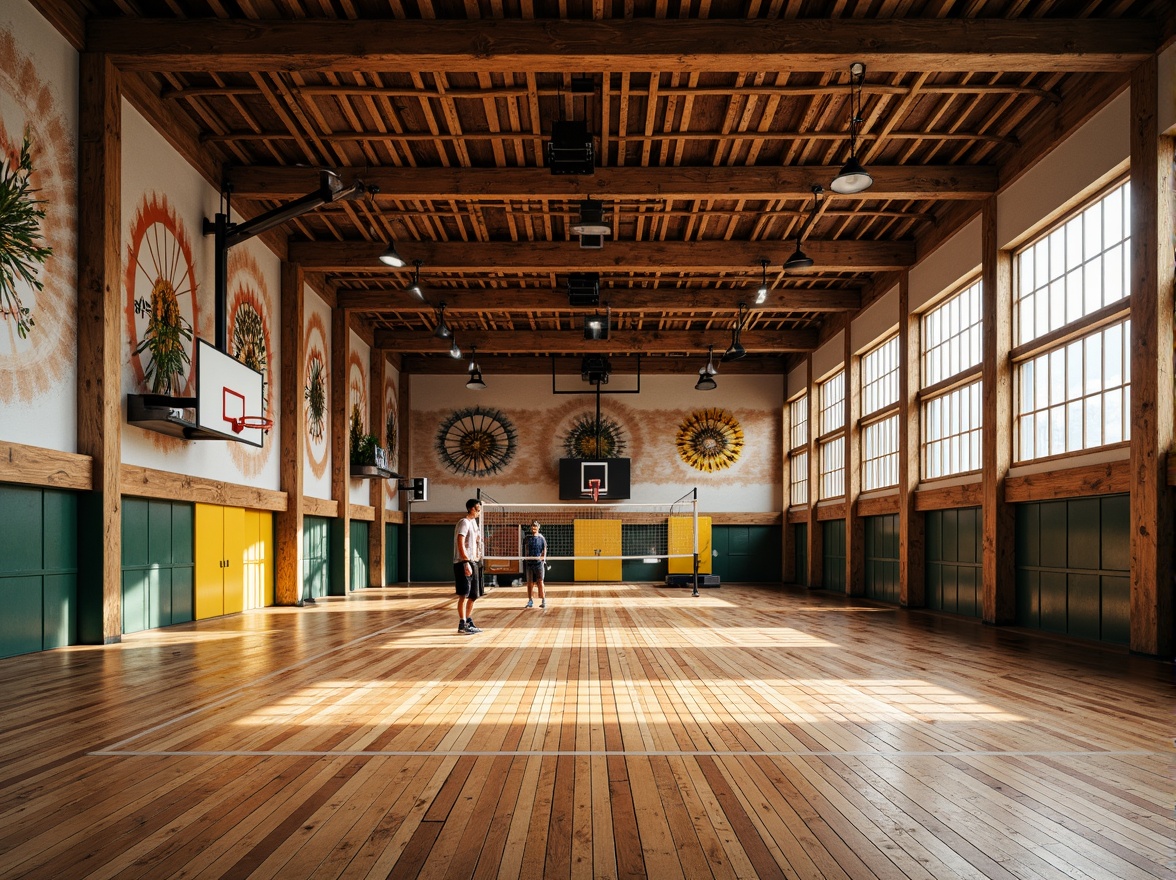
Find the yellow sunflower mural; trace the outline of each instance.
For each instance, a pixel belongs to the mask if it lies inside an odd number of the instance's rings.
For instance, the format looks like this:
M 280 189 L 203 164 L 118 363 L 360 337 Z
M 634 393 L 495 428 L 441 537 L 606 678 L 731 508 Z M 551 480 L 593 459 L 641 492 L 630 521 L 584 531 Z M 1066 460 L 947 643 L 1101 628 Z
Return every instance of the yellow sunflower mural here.
M 726 469 L 739 460 L 744 444 L 744 433 L 738 421 L 728 412 L 721 408 L 708 408 L 693 413 L 680 424 L 676 437 L 676 444 L 679 455 L 686 464 L 699 471 L 712 472 Z

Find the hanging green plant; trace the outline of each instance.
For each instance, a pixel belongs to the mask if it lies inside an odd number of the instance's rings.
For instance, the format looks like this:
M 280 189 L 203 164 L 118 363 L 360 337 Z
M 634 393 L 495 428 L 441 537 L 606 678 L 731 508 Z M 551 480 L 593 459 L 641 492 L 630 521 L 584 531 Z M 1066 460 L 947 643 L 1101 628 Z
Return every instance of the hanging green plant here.
M 25 338 L 35 323 L 30 309 L 23 304 L 16 288 L 17 282 L 24 282 L 38 292 L 44 287 L 37 274 L 52 252 L 52 248 L 41 244 L 40 222 L 45 218 L 44 202 L 35 198 L 36 190 L 31 187 L 30 180 L 32 170 L 30 138 L 26 130 L 17 164 L 5 158 L 0 174 L 0 316 L 14 319 L 19 337 Z

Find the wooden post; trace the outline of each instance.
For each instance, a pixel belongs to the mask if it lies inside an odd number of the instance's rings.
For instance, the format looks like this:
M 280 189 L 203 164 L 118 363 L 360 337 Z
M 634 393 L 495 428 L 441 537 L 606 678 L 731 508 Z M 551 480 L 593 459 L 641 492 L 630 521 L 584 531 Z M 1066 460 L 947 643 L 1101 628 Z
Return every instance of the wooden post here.
M 796 579 L 794 527 L 788 523 L 788 513 L 790 505 L 791 465 L 790 449 L 791 441 L 791 408 L 789 402 L 785 399 L 781 416 L 781 435 L 780 452 L 782 464 L 781 495 L 781 578 L 783 583 L 794 583 Z M 785 398 L 787 397 L 787 374 L 785 374 Z
M 406 415 L 411 412 L 410 377 L 404 373 L 401 359 L 398 386 L 397 419 L 399 427 L 399 438 L 396 470 L 400 473 L 412 477 L 412 443 L 410 427 Z M 411 505 L 410 494 L 397 491 L 398 505 L 405 512 L 404 529 L 401 545 L 405 552 L 399 556 L 403 559 L 405 582 L 411 582 L 411 526 L 410 517 Z
M 299 265 L 284 262 L 281 267 L 281 307 L 280 420 L 278 434 L 280 458 L 280 489 L 286 493 L 287 509 L 276 514 L 276 535 L 275 598 L 278 605 L 296 605 L 303 599 L 303 526 L 305 509 L 304 490 L 306 408 L 304 404 L 305 320 L 304 275 Z
M 823 535 L 816 514 L 816 510 L 819 497 L 819 448 L 816 439 L 820 429 L 817 420 L 819 412 L 816 402 L 816 390 L 813 377 L 812 355 L 806 359 L 808 379 L 808 438 L 809 490 L 808 494 L 807 559 L 808 565 L 807 586 L 811 588 L 820 588 L 823 582 Z
M 382 587 L 386 585 L 385 570 L 385 530 L 386 514 L 385 489 L 386 480 L 373 478 L 370 482 L 370 502 L 374 509 L 374 518 L 369 531 L 368 549 L 369 553 L 369 587 Z M 387 439 L 385 435 L 386 415 L 384 403 L 384 387 L 387 367 L 384 349 L 372 348 L 370 360 L 370 370 L 369 407 L 371 423 L 369 430 L 380 438 L 381 445 L 387 446 Z M 390 461 L 388 466 L 395 470 L 395 463 Z
M 1158 129 L 1158 65 L 1155 56 L 1133 71 L 1131 86 L 1131 346 L 1130 541 L 1131 545 L 1130 650 L 1152 656 L 1171 657 L 1173 653 L 1173 554 L 1174 536 L 1173 489 L 1167 485 L 1166 458 L 1173 454 L 1174 430 L 1173 376 L 1174 332 L 1173 328 L 1174 278 L 1172 246 L 1176 197 L 1173 193 L 1173 138 L 1162 136 Z
M 923 607 L 926 601 L 924 516 L 916 510 L 915 500 L 920 474 L 920 413 L 918 396 L 921 376 L 919 316 L 910 314 L 909 293 L 909 273 L 903 272 L 900 279 L 899 298 L 899 557 L 900 605 L 913 608 Z
M 860 360 L 853 351 L 851 326 L 847 324 L 844 331 L 845 411 L 845 471 L 844 478 L 845 500 L 845 591 L 847 595 L 858 596 L 865 594 L 864 571 L 865 536 L 863 518 L 858 515 L 857 504 L 861 492 L 860 391 Z
M 78 551 L 79 641 L 88 644 L 107 644 L 121 641 L 121 378 L 123 313 L 121 271 L 121 84 L 119 74 L 105 54 L 82 52 L 80 60 L 78 206 L 80 220 L 78 228 L 77 391 L 77 451 L 92 457 L 92 490 L 82 496 L 78 514 Z
M 340 580 L 341 595 L 346 595 L 350 590 L 350 416 L 351 412 L 348 379 L 350 343 L 350 314 L 348 310 L 336 307 L 332 312 L 331 349 L 331 389 L 332 497 L 338 501 L 337 534 L 331 550 L 341 555 L 332 564 L 332 569 Z
M 1010 356 L 1012 341 L 1011 255 L 1000 248 L 997 233 L 997 199 L 993 196 L 985 201 L 982 213 L 982 344 L 983 356 L 982 379 L 982 516 L 983 522 L 982 559 L 982 602 L 984 623 L 1007 624 L 1015 619 L 1014 509 L 1005 501 L 1005 484 L 1011 463 L 1012 445 L 1012 390 Z

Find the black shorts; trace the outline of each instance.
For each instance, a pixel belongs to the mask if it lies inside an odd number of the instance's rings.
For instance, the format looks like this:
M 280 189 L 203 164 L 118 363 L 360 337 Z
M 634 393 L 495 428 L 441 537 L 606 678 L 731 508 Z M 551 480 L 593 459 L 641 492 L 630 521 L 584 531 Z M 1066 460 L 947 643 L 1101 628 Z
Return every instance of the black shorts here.
M 455 591 L 458 596 L 475 600 L 485 593 L 480 578 L 480 565 L 471 562 L 471 573 L 466 575 L 464 562 L 458 562 L 454 564 L 455 584 Z
M 524 570 L 528 579 L 539 581 L 543 580 L 544 572 L 544 564 L 540 563 L 526 562 Z

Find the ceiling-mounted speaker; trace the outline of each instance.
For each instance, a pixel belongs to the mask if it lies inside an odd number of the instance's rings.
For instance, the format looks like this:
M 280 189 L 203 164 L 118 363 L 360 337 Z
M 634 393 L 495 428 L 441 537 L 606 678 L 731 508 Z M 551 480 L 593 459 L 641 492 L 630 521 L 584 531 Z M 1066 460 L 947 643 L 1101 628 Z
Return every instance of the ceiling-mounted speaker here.
M 599 273 L 571 273 L 568 277 L 567 286 L 570 306 L 598 306 L 600 297 L 599 288 Z
M 571 120 L 561 120 L 553 123 L 551 139 L 545 143 L 545 156 L 548 168 L 554 174 L 569 174 L 592 175 L 595 170 L 594 162 L 595 158 L 594 144 L 585 121 Z

